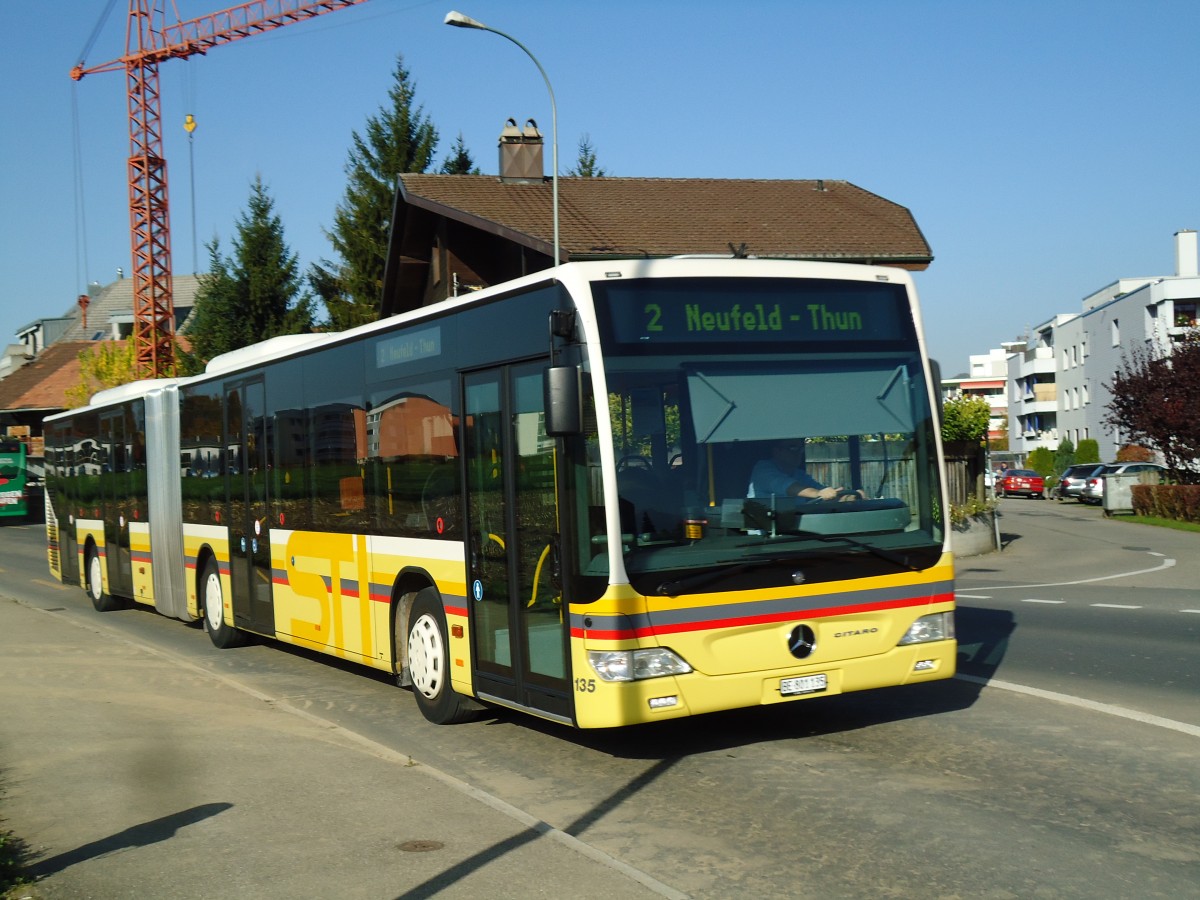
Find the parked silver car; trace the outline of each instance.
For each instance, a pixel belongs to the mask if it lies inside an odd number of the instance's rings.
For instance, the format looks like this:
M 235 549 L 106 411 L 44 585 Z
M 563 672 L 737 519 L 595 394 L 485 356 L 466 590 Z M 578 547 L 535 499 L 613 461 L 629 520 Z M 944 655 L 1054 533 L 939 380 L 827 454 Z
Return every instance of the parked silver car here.
M 1109 475 L 1124 474 L 1135 474 L 1141 472 L 1155 471 L 1162 473 L 1166 471 L 1165 467 L 1154 463 L 1134 462 L 1132 463 L 1114 463 L 1101 466 L 1088 476 L 1079 496 L 1081 501 L 1098 505 L 1103 503 L 1104 497 L 1104 478 Z
M 1089 476 L 1102 466 L 1097 463 L 1073 464 L 1065 469 L 1053 490 L 1053 496 L 1060 501 L 1073 498 L 1078 500 Z

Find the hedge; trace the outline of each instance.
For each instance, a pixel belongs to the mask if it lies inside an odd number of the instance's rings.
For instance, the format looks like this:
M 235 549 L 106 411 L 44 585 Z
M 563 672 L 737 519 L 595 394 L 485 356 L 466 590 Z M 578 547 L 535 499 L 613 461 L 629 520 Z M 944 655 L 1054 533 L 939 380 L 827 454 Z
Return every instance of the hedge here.
M 1200 485 L 1174 485 L 1168 484 L 1148 485 L 1138 484 L 1131 486 L 1132 504 L 1135 515 L 1147 516 L 1200 524 Z

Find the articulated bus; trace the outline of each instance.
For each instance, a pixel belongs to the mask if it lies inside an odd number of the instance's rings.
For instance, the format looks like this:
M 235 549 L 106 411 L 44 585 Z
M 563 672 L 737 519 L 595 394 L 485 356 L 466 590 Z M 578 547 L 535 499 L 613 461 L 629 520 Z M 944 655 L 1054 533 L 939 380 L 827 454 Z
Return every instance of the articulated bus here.
M 217 357 L 200 376 L 135 383 L 96 394 L 89 406 L 53 416 L 46 422 L 49 560 L 54 576 L 84 588 L 100 611 L 133 601 L 204 627 L 217 647 L 232 647 L 255 635 L 310 648 L 392 673 L 433 723 L 461 722 L 483 706 L 503 706 L 580 728 L 610 727 L 947 678 L 955 669 L 953 576 L 935 399 L 911 277 L 902 269 L 797 261 L 681 258 L 572 263 L 341 333 L 283 337 Z M 751 469 L 781 441 L 805 450 L 808 475 L 852 496 L 814 501 L 753 490 Z
M 19 518 L 25 517 L 28 511 L 27 458 L 27 449 L 25 444 L 18 440 L 7 438 L 0 438 L 0 518 L 10 517 Z

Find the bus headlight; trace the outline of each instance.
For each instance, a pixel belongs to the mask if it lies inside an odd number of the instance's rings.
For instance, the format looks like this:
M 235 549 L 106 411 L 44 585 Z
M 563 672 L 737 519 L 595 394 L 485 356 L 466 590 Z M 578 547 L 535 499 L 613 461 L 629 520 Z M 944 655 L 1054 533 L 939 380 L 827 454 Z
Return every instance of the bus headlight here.
M 616 651 L 588 651 L 588 661 L 596 673 L 604 682 L 619 682 L 641 680 L 692 672 L 691 666 L 670 650 L 665 648 Z
M 955 635 L 954 626 L 953 612 L 943 612 L 922 616 L 915 621 L 897 644 L 900 646 L 953 639 Z

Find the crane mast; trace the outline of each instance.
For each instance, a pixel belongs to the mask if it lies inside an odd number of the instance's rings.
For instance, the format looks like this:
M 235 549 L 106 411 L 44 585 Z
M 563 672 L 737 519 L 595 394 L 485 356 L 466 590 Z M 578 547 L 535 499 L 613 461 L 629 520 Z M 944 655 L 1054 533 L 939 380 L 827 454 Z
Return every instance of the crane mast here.
M 89 68 L 81 63 L 71 70 L 71 78 L 77 81 L 89 74 L 124 69 L 126 73 L 130 152 L 127 166 L 132 260 L 135 363 L 141 377 L 159 377 L 171 371 L 174 353 L 174 325 L 167 169 L 163 151 L 158 65 L 167 60 L 205 53 L 213 47 L 361 3 L 367 0 L 256 0 L 186 21 L 167 25 L 163 8 L 164 0 L 130 0 L 124 57 Z

